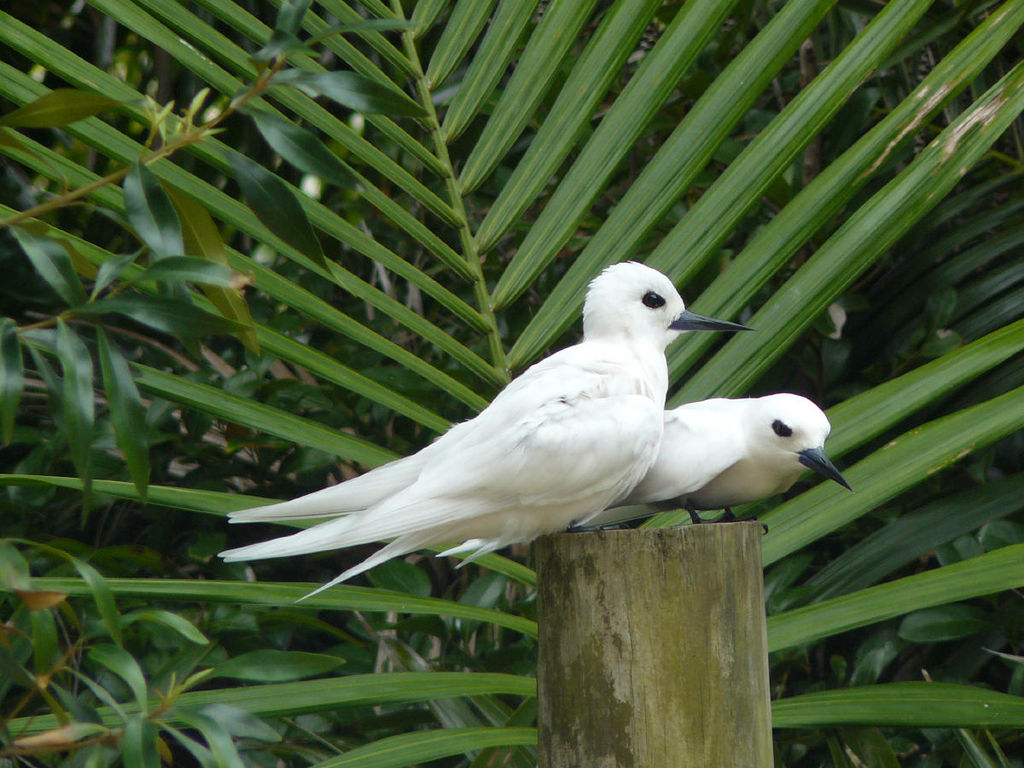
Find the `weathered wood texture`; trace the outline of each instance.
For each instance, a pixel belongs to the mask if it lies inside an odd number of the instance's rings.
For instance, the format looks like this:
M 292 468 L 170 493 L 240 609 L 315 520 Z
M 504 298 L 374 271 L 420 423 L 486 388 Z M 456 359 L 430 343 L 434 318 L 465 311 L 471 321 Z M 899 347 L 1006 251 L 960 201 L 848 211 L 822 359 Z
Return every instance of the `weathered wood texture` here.
M 773 765 L 761 550 L 762 527 L 756 522 L 678 528 L 557 534 L 542 537 L 537 541 L 539 644 L 538 672 L 540 768 L 769 768 Z

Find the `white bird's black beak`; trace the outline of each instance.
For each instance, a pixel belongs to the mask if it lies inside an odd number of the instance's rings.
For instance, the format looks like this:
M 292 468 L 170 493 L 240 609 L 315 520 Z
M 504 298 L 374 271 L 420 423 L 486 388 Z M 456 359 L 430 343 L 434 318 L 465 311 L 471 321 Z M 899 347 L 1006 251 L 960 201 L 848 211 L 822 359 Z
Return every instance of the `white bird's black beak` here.
M 817 448 L 807 449 L 799 452 L 799 462 L 815 472 L 835 481 L 849 490 L 853 490 L 852 488 L 825 453 L 822 447 Z
M 718 331 L 748 331 L 753 329 L 738 323 L 716 319 L 684 310 L 669 326 L 670 330 L 685 331 L 699 330 Z

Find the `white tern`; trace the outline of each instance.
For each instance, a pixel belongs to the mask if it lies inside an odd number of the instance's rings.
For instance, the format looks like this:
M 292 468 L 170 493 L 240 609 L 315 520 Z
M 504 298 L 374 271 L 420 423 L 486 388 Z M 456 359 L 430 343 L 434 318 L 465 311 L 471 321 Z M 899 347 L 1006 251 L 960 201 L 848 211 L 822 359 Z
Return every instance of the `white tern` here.
M 757 398 L 735 399 L 717 398 L 685 404 L 664 413 L 664 432 L 657 459 L 642 481 L 617 505 L 586 521 L 588 525 L 605 525 L 648 515 L 663 509 L 687 508 L 694 523 L 701 522 L 696 510 L 725 509 L 723 520 L 733 519 L 731 507 L 786 492 L 808 468 L 850 489 L 849 484 L 825 453 L 824 444 L 832 428 L 825 414 L 811 400 L 794 394 L 782 393 Z
M 478 416 L 457 425 L 421 451 L 334 486 L 286 502 L 232 513 L 231 522 L 272 521 L 325 517 L 332 519 L 288 536 L 225 551 L 220 555 L 230 561 L 290 556 L 392 539 L 390 543 L 316 591 L 337 584 L 389 559 L 424 547 L 473 539 L 484 542 L 486 552 L 562 529 L 593 515 L 624 496 L 644 477 L 656 457 L 662 434 L 664 403 L 668 382 L 664 349 L 683 330 L 747 330 L 743 326 L 690 313 L 668 277 L 635 261 L 610 266 L 590 283 L 583 308 L 583 342 L 550 355 L 514 379 Z

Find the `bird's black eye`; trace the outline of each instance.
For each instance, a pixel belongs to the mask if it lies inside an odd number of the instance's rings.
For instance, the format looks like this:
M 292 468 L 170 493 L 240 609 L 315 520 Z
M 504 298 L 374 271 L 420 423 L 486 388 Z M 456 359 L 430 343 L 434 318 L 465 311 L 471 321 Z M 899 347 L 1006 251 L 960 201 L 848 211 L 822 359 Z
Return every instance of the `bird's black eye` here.
M 792 430 L 790 427 L 780 420 L 776 419 L 772 424 L 772 428 L 776 435 L 783 437 L 788 437 L 792 435 Z
M 656 309 L 665 305 L 666 301 L 662 296 L 652 291 L 648 291 L 642 298 L 643 304 L 649 308 Z

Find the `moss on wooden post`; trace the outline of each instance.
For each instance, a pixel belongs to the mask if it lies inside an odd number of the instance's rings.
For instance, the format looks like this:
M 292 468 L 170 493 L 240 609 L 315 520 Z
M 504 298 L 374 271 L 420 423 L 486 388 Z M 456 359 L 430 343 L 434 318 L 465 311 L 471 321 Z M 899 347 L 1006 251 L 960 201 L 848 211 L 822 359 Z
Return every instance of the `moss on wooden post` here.
M 768 768 L 773 765 L 761 553 L 762 526 L 755 522 L 675 528 L 558 534 L 541 537 L 537 542 L 539 643 L 538 667 L 540 768 Z

